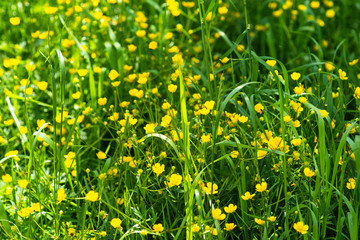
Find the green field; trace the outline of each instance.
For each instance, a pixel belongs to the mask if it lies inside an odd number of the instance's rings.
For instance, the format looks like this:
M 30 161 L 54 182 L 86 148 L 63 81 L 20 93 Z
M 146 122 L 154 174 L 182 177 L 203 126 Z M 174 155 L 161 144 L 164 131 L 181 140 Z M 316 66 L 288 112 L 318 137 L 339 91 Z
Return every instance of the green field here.
M 135 0 L 7 0 L 0 3 L 0 239 L 246 239 L 308 239 L 360 240 L 360 131 L 359 127 L 360 107 L 360 2 L 356 0 Z

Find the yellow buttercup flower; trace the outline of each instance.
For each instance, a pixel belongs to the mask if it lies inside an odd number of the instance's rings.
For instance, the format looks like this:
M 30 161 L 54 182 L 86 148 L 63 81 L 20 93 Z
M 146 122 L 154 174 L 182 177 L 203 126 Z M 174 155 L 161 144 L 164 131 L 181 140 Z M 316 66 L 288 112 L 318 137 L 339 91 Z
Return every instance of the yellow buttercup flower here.
M 44 81 L 41 81 L 37 83 L 37 87 L 41 90 L 43 91 L 47 89 L 48 85 L 48 83 Z
M 255 195 L 255 192 L 254 194 L 250 194 L 250 192 L 246 192 L 245 194 L 240 197 L 244 200 L 248 200 L 252 199 Z
M 267 60 L 266 62 L 270 67 L 274 67 L 276 64 L 277 63 L 276 60 Z
M 347 183 L 346 187 L 350 190 L 355 189 L 356 185 L 356 180 L 354 178 L 350 178 Z
M 301 221 L 300 221 L 296 223 L 294 223 L 293 228 L 298 232 L 304 235 L 305 234 L 306 234 L 309 228 L 309 226 L 307 225 L 303 225 L 305 224 Z
M 168 182 L 165 182 L 166 185 L 170 188 L 174 186 L 177 186 L 181 184 L 182 182 L 182 176 L 179 174 L 172 174 L 170 177 Z
M 329 114 L 330 113 L 325 110 L 319 110 L 320 113 L 322 117 L 323 118 L 327 117 Z
M 221 209 L 217 208 L 214 210 L 212 210 L 212 217 L 215 219 L 220 220 L 224 220 L 226 216 L 225 214 L 221 212 Z
M 57 202 L 58 200 L 57 204 L 59 204 L 64 200 L 65 200 L 66 195 L 65 190 L 66 189 L 62 188 L 58 190 L 57 193 Z
M 105 97 L 103 98 L 99 98 L 98 100 L 98 104 L 102 106 L 106 104 L 107 102 L 107 98 Z
M 22 20 L 18 17 L 11 17 L 13 18 L 9 18 L 11 19 L 9 20 L 12 25 L 15 26 L 19 25 L 21 21 Z
M 264 225 L 265 224 L 265 220 L 259 219 L 260 218 L 255 218 L 255 222 L 260 225 Z
M 345 76 L 347 75 L 347 73 L 341 69 L 338 70 L 339 76 L 339 78 L 342 80 L 346 80 L 349 78 Z
M 165 166 L 164 164 L 156 163 L 152 166 L 152 168 L 153 172 L 158 176 L 165 171 Z
M 113 226 L 115 228 L 120 228 L 122 221 L 118 218 L 113 218 L 110 223 L 112 227 Z
M 148 125 L 147 123 L 145 127 L 144 127 L 146 134 L 153 133 L 158 124 L 156 123 L 149 123 Z
M 109 74 L 108 76 L 110 79 L 111 80 L 115 80 L 119 75 L 119 74 L 116 70 L 112 69 Z
M 262 184 L 257 184 L 256 187 L 256 191 L 258 192 L 262 192 L 267 190 L 267 183 L 265 182 L 260 183 Z
M 104 152 L 100 151 L 96 153 L 97 158 L 101 160 L 106 159 L 107 156 Z
M 305 176 L 309 177 L 313 177 L 315 174 L 316 173 L 309 168 L 307 166 L 305 169 L 304 167 L 304 172 Z
M 6 183 L 12 182 L 12 177 L 8 174 L 4 174 L 6 175 L 2 175 L 2 180 Z
M 266 219 L 272 222 L 275 222 L 277 217 L 275 216 L 271 216 Z
M 156 41 L 152 41 L 150 42 L 148 47 L 150 48 L 148 49 L 156 50 L 158 46 L 158 43 Z
M 208 182 L 206 185 L 206 186 L 203 187 L 204 191 L 208 194 L 214 194 L 218 193 L 218 185 L 215 183 Z
M 153 229 L 154 231 L 160 233 L 158 232 L 163 232 L 164 228 L 162 224 L 160 222 L 159 224 L 155 224 L 153 227 Z
M 228 231 L 232 231 L 237 225 L 233 223 L 226 223 L 225 226 L 224 230 Z
M 86 200 L 94 202 L 98 200 L 99 196 L 98 192 L 96 192 L 92 190 L 87 193 L 85 198 Z
M 301 77 L 301 74 L 296 72 L 294 72 L 291 74 L 291 78 L 296 81 L 300 79 L 299 78 Z
M 177 88 L 177 85 L 171 84 L 167 86 L 169 87 L 168 88 L 169 92 L 173 93 L 176 92 Z
M 236 211 L 237 207 L 237 206 L 233 204 L 230 204 L 226 207 L 224 207 L 224 211 L 227 213 L 232 213 Z
M 26 188 L 28 184 L 28 181 L 24 179 L 25 180 L 19 180 L 18 183 L 21 188 Z

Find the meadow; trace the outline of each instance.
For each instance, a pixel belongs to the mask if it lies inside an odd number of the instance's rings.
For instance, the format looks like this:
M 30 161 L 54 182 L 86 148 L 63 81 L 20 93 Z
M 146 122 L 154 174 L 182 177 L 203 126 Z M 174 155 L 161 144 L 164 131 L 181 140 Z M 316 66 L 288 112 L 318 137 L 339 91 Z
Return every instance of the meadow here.
M 360 26 L 360 2 L 344 0 L 165 0 L 7 0 L 0 3 L 0 239 L 277 239 L 315 239 L 360 240 L 360 133 L 359 129 L 360 105 L 360 70 L 359 66 Z

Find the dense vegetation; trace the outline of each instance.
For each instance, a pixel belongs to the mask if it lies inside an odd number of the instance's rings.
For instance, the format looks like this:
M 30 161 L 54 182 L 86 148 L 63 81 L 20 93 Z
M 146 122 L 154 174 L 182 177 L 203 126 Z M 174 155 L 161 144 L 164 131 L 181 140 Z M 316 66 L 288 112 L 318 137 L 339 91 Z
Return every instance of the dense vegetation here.
M 359 38 L 360 6 L 359 1 L 305 0 L 205 0 L 92 0 L 22 1 L 10 0 L 0 2 L 0 176 L 0 239 L 338 239 L 359 240 L 360 206 L 360 136 L 358 127 L 360 104 Z

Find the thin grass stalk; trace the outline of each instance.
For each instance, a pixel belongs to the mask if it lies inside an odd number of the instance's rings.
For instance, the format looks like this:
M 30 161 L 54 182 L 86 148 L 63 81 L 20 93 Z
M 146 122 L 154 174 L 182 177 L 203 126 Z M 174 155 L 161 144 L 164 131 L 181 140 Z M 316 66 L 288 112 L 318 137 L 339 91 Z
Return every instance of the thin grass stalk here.
M 190 142 L 189 127 L 188 122 L 186 102 L 186 96 L 185 83 L 182 72 L 182 68 L 179 64 L 178 71 L 179 69 L 180 89 L 180 98 L 181 114 L 181 118 L 183 137 L 183 150 L 185 155 L 184 174 L 184 185 L 186 214 L 187 218 L 186 219 L 186 239 L 193 239 L 193 234 L 191 229 L 193 220 L 193 214 L 192 209 L 194 198 L 190 180 L 190 176 L 192 176 L 191 171 L 191 163 Z

